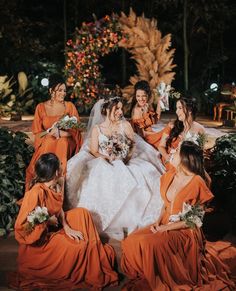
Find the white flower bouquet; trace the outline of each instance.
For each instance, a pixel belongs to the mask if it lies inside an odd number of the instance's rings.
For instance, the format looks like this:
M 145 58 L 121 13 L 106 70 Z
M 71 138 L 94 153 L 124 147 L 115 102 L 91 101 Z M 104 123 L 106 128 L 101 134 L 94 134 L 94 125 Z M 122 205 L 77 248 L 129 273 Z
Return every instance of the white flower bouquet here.
M 160 97 L 160 106 L 163 111 L 168 110 L 169 110 L 169 96 L 171 88 L 171 86 L 164 83 L 165 82 L 160 82 L 160 83 L 157 87 L 156 89 L 159 97 Z
M 185 142 L 187 139 L 187 141 L 191 141 L 196 144 L 201 148 L 204 149 L 204 146 L 207 141 L 207 135 L 204 133 L 194 133 L 196 134 L 192 134 L 191 136 L 184 138 Z
M 37 206 L 33 211 L 29 213 L 27 217 L 27 221 L 30 225 L 33 229 L 35 225 L 40 224 L 49 219 L 49 216 L 48 211 L 46 207 L 43 207 Z
M 175 215 L 171 215 L 169 218 L 169 222 L 171 223 L 180 221 L 184 221 L 188 227 L 189 226 L 190 228 L 194 228 L 196 227 L 200 228 L 202 226 L 202 222 L 204 217 L 205 212 L 202 207 L 198 204 L 194 205 L 190 205 L 190 204 L 184 202 L 183 205 L 182 212 L 179 213 Z
M 56 122 L 51 126 L 53 127 L 48 128 L 47 131 L 42 134 L 41 133 L 41 138 L 42 137 L 48 134 L 52 129 L 56 127 L 59 130 L 64 130 L 73 129 L 84 128 L 84 124 L 80 123 L 75 116 L 64 115 Z

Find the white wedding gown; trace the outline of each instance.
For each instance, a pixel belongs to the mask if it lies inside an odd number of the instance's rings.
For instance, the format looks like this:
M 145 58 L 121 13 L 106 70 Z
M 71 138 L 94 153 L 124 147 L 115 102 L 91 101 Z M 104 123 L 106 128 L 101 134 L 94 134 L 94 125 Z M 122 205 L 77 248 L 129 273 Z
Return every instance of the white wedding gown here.
M 104 233 L 116 238 L 125 230 L 129 233 L 138 227 L 142 227 L 154 222 L 158 218 L 163 203 L 160 194 L 160 177 L 164 172 L 164 168 L 155 149 L 144 141 L 137 135 L 135 135 L 135 147 L 131 160 L 125 165 L 122 160 L 114 160 L 111 164 L 102 158 L 94 158 L 89 152 L 88 144 L 89 140 L 87 139 L 79 153 L 69 160 L 67 166 L 66 191 L 66 198 L 70 208 L 78 206 L 86 208 L 90 210 L 99 233 Z M 107 141 L 108 137 L 99 130 L 99 150 L 101 154 L 107 155 L 102 144 Z M 120 239 L 124 238 L 121 235 Z

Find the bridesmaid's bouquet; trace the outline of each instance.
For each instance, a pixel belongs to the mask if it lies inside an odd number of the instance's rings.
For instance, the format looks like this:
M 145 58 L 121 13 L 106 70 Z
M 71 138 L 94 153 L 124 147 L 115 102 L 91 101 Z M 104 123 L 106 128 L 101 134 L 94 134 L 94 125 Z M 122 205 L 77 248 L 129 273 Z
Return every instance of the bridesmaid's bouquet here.
M 176 215 L 171 215 L 169 218 L 169 222 L 173 222 L 184 221 L 188 227 L 189 226 L 190 228 L 194 228 L 196 227 L 200 228 L 202 225 L 203 220 L 205 212 L 202 207 L 198 204 L 194 205 L 190 205 L 190 204 L 184 202 L 183 205 L 182 212 Z
M 54 126 L 55 126 L 59 129 L 63 130 L 74 129 L 79 128 L 79 124 L 77 118 L 74 116 L 70 117 L 69 115 L 64 115 L 63 117 L 56 122 Z
M 64 115 L 56 122 L 42 134 L 41 133 L 41 137 L 42 137 L 48 134 L 52 129 L 56 127 L 59 130 L 77 129 L 80 128 L 80 129 L 84 128 L 84 124 L 80 123 L 75 116 Z
M 197 133 L 193 134 L 190 134 L 192 135 L 184 139 L 185 140 L 191 141 L 196 144 L 202 149 L 204 149 L 204 147 L 207 141 L 207 135 L 204 133 Z
M 48 211 L 46 207 L 43 207 L 37 206 L 33 211 L 29 213 L 27 217 L 26 230 L 29 233 L 33 230 L 35 226 L 40 224 L 48 220 L 49 218 L 49 216 Z

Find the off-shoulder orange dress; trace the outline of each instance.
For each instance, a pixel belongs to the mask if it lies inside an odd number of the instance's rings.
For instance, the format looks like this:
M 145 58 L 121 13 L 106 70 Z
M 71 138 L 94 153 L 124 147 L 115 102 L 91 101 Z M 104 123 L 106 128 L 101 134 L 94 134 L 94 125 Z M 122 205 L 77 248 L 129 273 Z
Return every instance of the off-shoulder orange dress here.
M 64 115 L 75 116 L 79 120 L 79 116 L 77 111 L 73 103 L 69 102 L 65 102 L 65 111 L 63 115 L 58 116 L 51 116 L 47 115 L 45 108 L 45 104 L 41 103 L 37 105 L 32 126 L 32 131 L 35 136 L 35 140 L 34 145 L 35 151 L 32 158 L 30 163 L 26 171 L 26 190 L 28 190 L 30 183 L 34 176 L 34 168 L 35 164 L 38 159 L 42 154 L 51 152 L 57 155 L 60 160 L 62 164 L 62 168 L 65 174 L 67 162 L 68 159 L 78 152 L 82 144 L 82 139 L 80 130 L 76 129 L 72 129 L 68 130 L 72 136 L 68 137 L 61 137 L 58 139 L 48 134 L 42 137 L 41 138 L 38 134 L 48 129 Z
M 154 123 L 155 125 L 155 117 L 156 113 L 152 111 L 147 111 L 149 112 L 144 113 L 142 118 L 140 118 L 136 119 L 132 118 L 131 122 L 135 132 L 140 135 L 143 136 L 143 134 L 142 130 L 147 131 L 153 131 L 151 127 Z M 163 133 L 163 130 L 161 130 L 161 131 L 150 134 L 146 134 L 144 138 L 146 141 L 147 142 L 157 149 Z
M 228 269 L 222 262 L 216 254 L 206 247 L 204 238 L 201 229 L 182 229 L 163 232 L 151 233 L 150 226 L 133 233 L 122 242 L 122 250 L 121 269 L 132 280 L 127 283 L 124 290 L 150 290 L 164 291 L 195 290 L 233 290 L 234 286 L 233 281 L 229 279 L 228 273 Z M 172 203 L 167 199 L 166 194 L 169 187 L 174 178 L 175 173 L 175 169 L 172 169 L 161 177 L 161 194 L 164 201 L 165 211 L 160 224 L 168 224 L 170 214 L 177 214 L 182 210 L 183 202 L 189 203 L 194 206 L 197 202 L 203 205 L 208 201 L 211 200 L 213 196 L 200 176 L 195 175 L 192 179 L 177 195 L 175 199 Z
M 85 239 L 83 240 L 75 241 L 67 236 L 62 228 L 51 232 L 50 229 L 45 222 L 36 226 L 30 234 L 26 233 L 25 228 L 27 217 L 30 212 L 34 210 L 36 206 L 43 206 L 47 207 L 49 214 L 58 216 L 62 208 L 63 198 L 61 193 L 56 193 L 44 184 L 38 183 L 29 191 L 25 194 L 21 208 L 15 224 L 15 237 L 19 244 L 18 257 L 18 273 L 11 281 L 10 285 L 18 290 L 34 290 L 37 288 L 42 288 L 39 290 L 70 290 L 85 287 L 101 288 L 108 285 L 117 283 L 117 274 L 113 269 L 115 254 L 113 248 L 107 244 L 103 245 L 100 240 L 89 211 L 83 208 L 75 208 L 65 213 L 67 222 L 72 229 L 81 231 Z

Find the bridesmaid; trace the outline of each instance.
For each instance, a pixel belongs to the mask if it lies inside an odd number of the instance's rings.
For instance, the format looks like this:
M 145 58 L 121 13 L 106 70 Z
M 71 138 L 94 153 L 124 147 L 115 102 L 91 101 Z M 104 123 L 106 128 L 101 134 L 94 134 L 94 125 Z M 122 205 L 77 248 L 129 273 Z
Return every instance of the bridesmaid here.
M 41 103 L 37 105 L 32 126 L 32 131 L 35 136 L 35 144 L 34 142 L 35 151 L 31 161 L 26 171 L 26 190 L 29 190 L 29 185 L 34 175 L 34 167 L 35 163 L 40 156 L 45 153 L 51 152 L 56 154 L 62 163 L 63 174 L 65 174 L 67 161 L 71 157 L 78 152 L 82 144 L 82 140 L 80 131 L 75 129 L 66 130 L 58 130 L 54 128 L 48 133 L 42 137 L 46 130 L 48 129 L 64 115 L 75 116 L 79 122 L 79 115 L 73 103 L 64 101 L 66 94 L 66 87 L 64 79 L 59 74 L 53 74 L 49 80 L 49 86 L 50 100 Z
M 206 248 L 203 234 L 200 227 L 189 228 L 185 221 L 170 222 L 170 215 L 176 215 L 182 211 L 183 203 L 187 203 L 191 205 L 200 204 L 203 208 L 213 197 L 205 182 L 206 179 L 203 164 L 203 153 L 199 146 L 189 141 L 184 141 L 175 156 L 176 162 L 180 165 L 175 169 L 173 168 L 168 172 L 162 176 L 160 189 L 164 204 L 161 215 L 155 224 L 138 231 L 134 232 L 122 242 L 122 248 L 123 252 L 121 262 L 121 267 L 123 271 L 131 280 L 126 286 L 126 290 L 136 290 L 135 286 L 142 290 L 222 290 L 227 287 L 232 290 L 234 285 L 228 276 L 226 267 L 215 253 Z
M 177 100 L 176 107 L 176 112 L 177 118 L 174 122 L 170 122 L 163 130 L 161 139 L 158 145 L 158 149 L 161 154 L 163 163 L 168 171 L 173 165 L 173 154 L 176 150 L 180 142 L 181 141 L 187 138 L 191 139 L 194 135 L 206 133 L 204 127 L 195 121 L 196 116 L 197 108 L 196 100 L 192 98 L 183 98 L 183 97 Z
M 48 153 L 42 155 L 36 163 L 35 168 L 36 177 L 33 181 L 33 187 L 25 194 L 21 208 L 15 224 L 15 237 L 19 244 L 18 257 L 18 275 L 12 285 L 22 290 L 33 290 L 39 288 L 46 290 L 58 290 L 59 285 L 61 290 L 68 290 L 85 287 L 92 288 L 102 288 L 108 285 L 117 283 L 117 274 L 113 269 L 115 254 L 111 246 L 102 244 L 99 238 L 98 234 L 91 217 L 89 211 L 83 208 L 75 208 L 65 213 L 62 209 L 63 199 L 63 182 L 64 178 L 60 178 L 60 162 L 54 153 Z M 34 227 L 29 228 L 29 215 L 37 206 L 46 207 L 50 218 L 41 223 L 37 223 Z
M 156 113 L 153 109 L 152 106 L 148 103 L 151 97 L 151 90 L 149 85 L 147 81 L 141 80 L 136 83 L 134 87 L 135 91 L 135 96 L 134 103 L 132 107 L 131 122 L 135 132 L 141 136 L 150 144 L 157 149 L 160 140 L 162 135 L 162 131 L 158 132 L 153 131 L 152 127 L 160 118 L 161 110 L 158 102 Z

